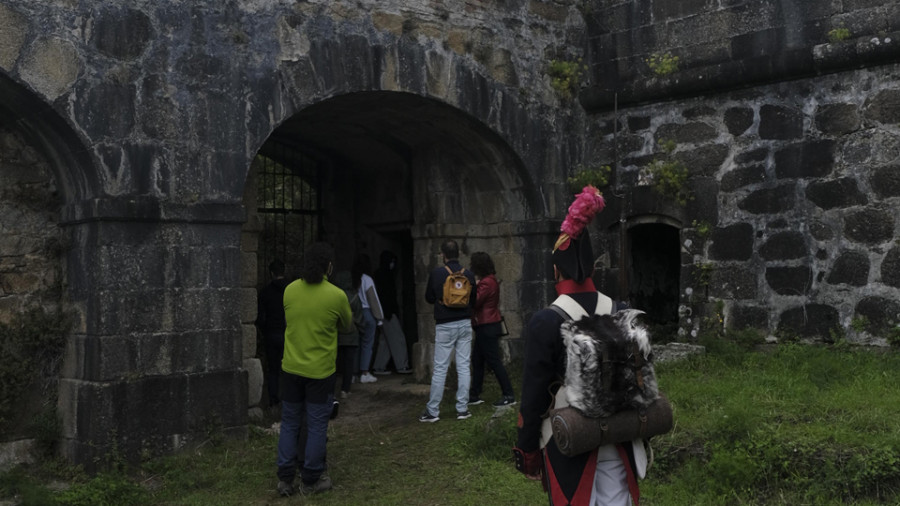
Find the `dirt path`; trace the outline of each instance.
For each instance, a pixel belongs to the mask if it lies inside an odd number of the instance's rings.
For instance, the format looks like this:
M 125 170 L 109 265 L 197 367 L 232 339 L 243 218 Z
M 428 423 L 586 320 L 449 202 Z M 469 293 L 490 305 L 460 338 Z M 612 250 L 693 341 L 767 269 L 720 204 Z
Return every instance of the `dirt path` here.
M 335 398 L 340 402 L 339 417 L 332 423 L 338 426 L 344 425 L 367 424 L 376 425 L 382 422 L 390 422 L 407 417 L 410 405 L 420 405 L 423 409 L 429 394 L 430 385 L 426 383 L 416 383 L 414 376 L 408 375 L 391 374 L 383 376 L 377 376 L 378 382 L 365 384 L 353 383 L 348 399 Z

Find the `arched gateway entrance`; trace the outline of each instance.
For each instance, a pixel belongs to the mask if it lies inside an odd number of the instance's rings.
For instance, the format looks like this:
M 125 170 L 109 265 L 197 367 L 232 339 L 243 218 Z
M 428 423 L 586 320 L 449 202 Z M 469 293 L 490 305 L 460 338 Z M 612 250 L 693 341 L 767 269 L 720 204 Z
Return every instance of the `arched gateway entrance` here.
M 522 279 L 522 232 L 517 224 L 534 216 L 531 204 L 534 192 L 519 159 L 502 139 L 474 118 L 437 100 L 400 92 L 362 92 L 340 95 L 305 107 L 282 123 L 261 146 L 248 178 L 244 203 L 249 213 L 245 233 L 256 234 L 255 248 L 257 289 L 267 283 L 267 267 L 275 256 L 287 263 L 288 277 L 298 269 L 301 251 L 312 241 L 323 240 L 335 245 L 337 270 L 349 270 L 357 254 L 367 254 L 376 265 L 382 251 L 391 251 L 399 256 L 398 292 L 401 319 L 418 377 L 427 377 L 433 336 L 431 309 L 422 296 L 428 271 L 438 264 L 438 244 L 448 237 L 459 241 L 465 261 L 473 251 L 487 251 L 494 257 L 507 290 L 503 309 L 514 322 L 519 314 L 519 301 L 515 291 Z

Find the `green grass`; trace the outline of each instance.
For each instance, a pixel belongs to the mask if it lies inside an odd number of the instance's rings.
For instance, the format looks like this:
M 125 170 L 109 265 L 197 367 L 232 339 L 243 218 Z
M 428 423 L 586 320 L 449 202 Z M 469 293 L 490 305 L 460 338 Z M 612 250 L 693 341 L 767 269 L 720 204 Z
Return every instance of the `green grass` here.
M 750 352 L 723 344 L 706 355 L 656 367 L 660 385 L 674 407 L 675 425 L 671 433 L 652 439 L 656 457 L 647 479 L 641 482 L 644 506 L 789 504 L 793 505 L 898 504 L 900 497 L 900 391 L 895 384 L 900 358 L 896 353 L 785 345 L 766 352 Z M 112 473 L 90 478 L 55 462 L 19 468 L 0 475 L 0 498 L 18 497 L 19 504 L 77 504 L 244 505 L 283 504 L 336 505 L 364 504 L 383 505 L 524 505 L 547 504 L 539 484 L 527 480 L 514 470 L 509 452 L 515 437 L 515 409 L 495 419 L 489 406 L 475 406 L 473 418 L 461 423 L 451 418 L 431 425 L 416 422 L 424 398 L 392 393 L 379 400 L 400 410 L 396 418 L 381 425 L 334 426 L 329 433 L 328 462 L 335 489 L 311 498 L 279 498 L 274 489 L 276 437 L 254 426 L 247 441 L 224 441 L 165 458 L 151 460 L 128 474 Z M 494 380 L 487 377 L 485 399 L 500 396 Z M 453 413 L 452 395 L 445 397 L 442 413 Z M 520 377 L 518 367 L 512 366 L 509 373 Z

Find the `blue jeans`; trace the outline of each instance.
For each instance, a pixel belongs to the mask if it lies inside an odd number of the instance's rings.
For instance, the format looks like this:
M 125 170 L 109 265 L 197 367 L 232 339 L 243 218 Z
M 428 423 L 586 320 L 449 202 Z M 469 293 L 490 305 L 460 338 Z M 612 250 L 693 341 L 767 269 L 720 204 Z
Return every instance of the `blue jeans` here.
M 372 359 L 375 336 L 377 328 L 377 322 L 370 308 L 363 308 L 362 312 L 365 322 L 365 326 L 360 335 L 359 360 L 359 371 L 369 371 Z
M 470 360 L 472 340 L 472 328 L 469 318 L 451 322 L 437 324 L 435 332 L 434 366 L 430 390 L 430 397 L 426 407 L 427 412 L 433 416 L 438 416 L 448 369 L 455 349 L 456 365 L 458 376 L 458 385 L 456 395 L 456 409 L 458 413 L 467 411 L 470 382 Z
M 301 467 L 301 478 L 304 483 L 310 484 L 315 483 L 324 472 L 326 467 L 326 454 L 327 426 L 333 407 L 333 394 L 336 378 L 335 374 L 323 379 L 312 379 L 283 372 L 281 379 L 282 389 L 282 418 L 278 445 L 277 464 L 278 468 L 277 473 L 279 479 L 288 483 L 293 483 L 297 468 Z

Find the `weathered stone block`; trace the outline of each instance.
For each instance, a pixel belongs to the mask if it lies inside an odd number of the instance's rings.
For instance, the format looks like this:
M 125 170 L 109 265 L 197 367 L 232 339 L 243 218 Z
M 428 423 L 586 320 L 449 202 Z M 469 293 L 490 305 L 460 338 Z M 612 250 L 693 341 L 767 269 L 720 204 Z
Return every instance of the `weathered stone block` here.
M 811 178 L 824 177 L 830 174 L 833 168 L 835 159 L 835 142 L 830 140 L 813 141 L 797 143 L 777 151 L 774 155 L 775 163 L 775 174 L 779 179 L 788 178 Z
M 882 261 L 881 268 L 881 281 L 885 284 L 889 286 L 900 288 L 900 247 L 895 247 L 889 250 Z
M 706 123 L 700 122 L 689 122 L 691 123 L 680 124 L 670 123 L 659 126 L 654 137 L 656 142 L 665 141 L 673 141 L 677 144 L 690 143 L 698 143 L 715 139 L 717 133 L 714 127 Z
M 860 191 L 856 180 L 852 178 L 841 178 L 833 181 L 818 181 L 812 182 L 807 186 L 806 193 L 806 197 L 812 202 L 823 209 L 830 209 L 848 207 L 856 205 L 864 205 L 868 203 L 867 197 Z
M 774 188 L 763 189 L 755 191 L 738 203 L 739 208 L 753 214 L 776 214 L 786 212 L 792 210 L 795 205 L 795 184 L 784 184 Z
M 768 309 L 763 307 L 739 304 L 735 304 L 731 308 L 730 312 L 726 318 L 726 324 L 729 328 L 738 330 L 748 328 L 753 328 L 767 331 L 769 327 L 768 322 Z
M 807 257 L 810 253 L 804 235 L 799 232 L 787 231 L 789 232 L 780 232 L 773 235 L 759 248 L 759 255 L 765 260 L 784 260 Z
M 900 114 L 900 90 L 891 89 L 881 91 L 867 99 L 863 109 L 865 118 L 871 120 L 887 124 L 895 124 Z
M 813 220 L 808 224 L 811 236 L 818 241 L 830 241 L 834 236 L 834 232 L 831 226 L 819 220 Z
M 711 238 L 711 245 L 709 249 L 709 255 L 711 260 L 747 260 L 752 257 L 754 240 L 753 227 L 747 223 L 739 223 L 728 227 L 712 229 Z
M 692 176 L 712 176 L 716 174 L 729 154 L 729 147 L 719 144 L 714 144 L 701 147 L 688 151 L 677 152 L 674 156 L 675 160 L 682 162 L 689 170 Z
M 692 199 L 688 201 L 685 214 L 685 223 L 696 221 L 714 224 L 719 222 L 719 184 L 713 177 L 707 178 L 694 178 L 689 181 L 689 189 Z
M 246 372 L 237 369 L 200 374 L 187 375 L 187 398 L 184 407 L 188 427 L 193 431 L 205 431 L 221 427 L 234 427 L 246 424 L 246 406 L 235 404 L 235 400 L 248 399 L 247 382 Z
M 737 137 L 747 132 L 754 123 L 754 111 L 747 107 L 734 107 L 726 110 L 724 114 L 724 120 L 726 128 L 730 134 Z
M 52 102 L 74 85 L 83 68 L 82 59 L 70 42 L 55 38 L 43 38 L 34 43 L 19 62 L 19 71 L 22 79 Z M 123 115 L 128 116 L 128 111 L 122 111 Z
M 650 127 L 651 123 L 651 116 L 629 116 L 626 118 L 627 126 L 629 131 L 634 132 L 645 130 Z
M 92 25 L 90 42 L 101 53 L 116 59 L 129 61 L 135 59 L 143 53 L 154 33 L 151 21 L 146 14 L 136 9 L 120 8 L 104 8 L 95 12 Z
M 875 193 L 879 198 L 884 199 L 900 196 L 900 166 L 894 165 L 892 166 L 879 168 L 874 170 L 870 177 L 870 184 Z
M 840 331 L 839 312 L 832 306 L 821 304 L 809 304 L 802 306 L 795 307 L 782 312 L 779 318 L 778 331 L 783 332 L 803 338 L 815 338 L 830 340 L 832 331 Z
M 872 208 L 853 212 L 844 217 L 844 226 L 843 231 L 846 237 L 852 241 L 867 244 L 878 244 L 889 240 L 893 237 L 896 209 L 886 210 Z
M 868 255 L 857 251 L 846 251 L 839 256 L 832 267 L 826 279 L 829 284 L 847 284 L 853 286 L 863 286 L 867 284 L 870 265 L 870 261 Z
M 243 360 L 243 369 L 247 372 L 248 384 L 247 391 L 248 389 L 248 406 L 255 406 L 259 404 L 262 397 L 264 377 L 263 370 L 259 359 L 253 358 Z
M 866 330 L 871 333 L 880 334 L 895 328 L 900 322 L 900 303 L 896 300 L 874 296 L 869 296 L 861 299 L 857 304 L 855 310 L 855 314 L 866 319 L 868 323 Z
M 711 272 L 709 288 L 709 295 L 711 298 L 728 299 L 742 299 L 751 300 L 757 297 L 758 293 L 758 278 L 757 274 L 753 269 L 741 267 L 715 267 Z
M 824 134 L 837 136 L 852 133 L 860 128 L 861 122 L 857 106 L 853 104 L 827 104 L 819 107 L 815 116 L 815 123 L 817 128 Z
M 131 450 L 140 445 L 139 441 L 130 440 L 129 434 L 148 434 L 154 432 L 158 434 L 168 434 L 184 432 L 186 428 L 184 407 L 188 405 L 187 390 L 187 382 L 185 376 L 151 376 L 124 383 L 124 396 L 116 400 L 120 403 L 117 410 L 124 422 L 123 433 L 118 435 L 128 438 Z M 155 429 L 152 431 L 147 428 L 151 426 Z
M 761 148 L 758 148 L 736 154 L 734 159 L 736 164 L 741 164 L 764 161 L 768 157 L 769 149 L 765 147 Z
M 760 164 L 751 166 L 738 168 L 724 174 L 721 180 L 721 187 L 722 191 L 733 191 L 743 187 L 764 182 L 766 178 L 765 166 Z
M 803 134 L 803 115 L 801 111 L 784 107 L 771 105 L 764 105 L 760 107 L 759 137 L 763 139 L 776 140 L 784 140 L 801 138 Z
M 765 277 L 768 284 L 774 292 L 782 295 L 801 296 L 807 294 L 812 284 L 812 270 L 808 267 L 803 266 L 799 267 L 767 267 L 765 273 Z
M 97 138 L 104 138 L 108 137 L 120 139 L 127 138 L 135 125 L 135 99 L 136 91 L 132 83 L 80 83 L 85 89 L 79 91 L 82 99 L 73 104 L 74 115 L 80 127 L 84 129 L 88 134 Z M 110 148 L 104 161 L 106 170 L 111 180 L 116 180 L 120 178 L 119 174 L 122 169 L 121 163 L 122 157 L 115 154 L 116 148 Z M 117 113 L 100 117 L 95 113 L 99 110 L 113 110 Z
M 5 5 L 0 5 L 0 68 L 10 70 L 14 64 L 24 43 L 28 28 L 28 22 L 24 15 Z

